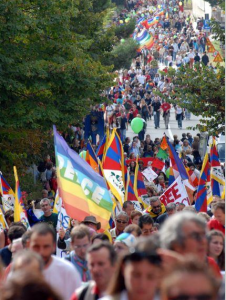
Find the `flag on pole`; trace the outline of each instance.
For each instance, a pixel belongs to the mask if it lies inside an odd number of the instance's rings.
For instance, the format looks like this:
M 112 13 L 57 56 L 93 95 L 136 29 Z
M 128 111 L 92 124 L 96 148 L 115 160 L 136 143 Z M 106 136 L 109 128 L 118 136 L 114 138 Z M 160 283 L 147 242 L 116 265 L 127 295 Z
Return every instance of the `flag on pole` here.
M 210 159 L 211 169 L 210 173 L 211 183 L 212 195 L 216 195 L 220 197 L 223 189 L 223 186 L 225 186 L 225 181 L 224 177 L 220 163 L 218 153 L 217 151 L 215 138 L 213 136 L 213 139 L 210 150 Z
M 0 206 L 0 232 L 7 227 L 8 227 L 8 226 L 5 220 L 4 215 Z
M 106 146 L 106 138 L 107 140 L 106 134 L 105 134 L 98 147 L 96 151 L 96 154 L 100 161 L 102 162 L 105 148 Z
M 125 194 L 124 175 L 125 170 L 124 169 L 124 153 L 120 139 L 116 132 L 116 129 L 113 129 L 107 148 L 106 154 L 102 165 L 104 171 L 104 175 L 107 181 L 112 193 L 116 198 L 122 206 L 124 199 Z
M 74 151 L 69 147 L 63 138 L 57 131 L 55 126 L 53 127 L 54 133 L 55 153 L 56 157 L 57 175 L 59 193 L 59 197 L 63 199 L 66 212 L 70 217 L 82 222 L 85 217 L 90 215 L 95 216 L 97 220 L 101 223 L 101 230 L 103 231 L 108 228 L 108 224 L 112 211 L 113 203 L 106 185 L 104 178 L 97 173 Z
M 143 206 L 145 209 L 148 205 L 142 200 L 142 196 L 147 195 L 147 191 L 145 187 L 143 179 L 143 175 L 139 170 L 138 158 L 137 156 L 136 163 L 135 172 L 134 177 L 131 177 L 132 185 L 133 183 L 134 191 L 136 196 L 139 201 Z
M 15 195 L 14 214 L 14 221 L 17 222 L 21 222 L 28 228 L 30 227 L 27 216 L 27 213 L 23 202 L 22 195 L 20 188 L 18 176 L 16 167 L 14 165 L 13 170 L 14 168 L 15 184 Z
M 180 176 L 185 187 L 191 204 L 194 200 L 193 194 L 195 190 L 195 188 L 192 183 L 189 177 L 181 159 L 178 156 L 174 148 L 167 138 L 167 140 L 169 152 L 170 161 L 172 166 L 172 171 L 170 168 L 170 177 L 173 170 L 173 177 L 176 179 Z M 172 185 L 172 176 L 170 182 Z
M 198 186 L 196 199 L 195 206 L 196 210 L 199 212 L 207 212 L 207 201 L 208 187 L 208 183 L 210 180 L 210 167 L 208 159 L 208 153 L 206 153 L 204 158 Z
M 157 157 L 162 159 L 164 160 L 168 158 L 168 153 L 166 151 L 168 147 L 167 142 L 165 135 L 164 135 L 161 143 L 160 146 L 159 150 L 157 154 Z
M 99 167 L 98 160 L 94 151 L 89 141 L 87 144 L 86 159 L 86 161 L 92 168 L 95 172 L 99 173 Z
M 15 195 L 14 192 L 3 176 L 1 172 L 0 173 L 0 194 L 2 198 L 2 200 L 3 208 L 5 212 L 9 210 L 14 210 Z

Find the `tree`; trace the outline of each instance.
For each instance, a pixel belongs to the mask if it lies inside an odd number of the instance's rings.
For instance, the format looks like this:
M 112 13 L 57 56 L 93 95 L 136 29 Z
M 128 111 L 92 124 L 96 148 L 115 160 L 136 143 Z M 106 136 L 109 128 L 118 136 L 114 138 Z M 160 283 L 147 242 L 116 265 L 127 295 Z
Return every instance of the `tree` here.
M 113 55 L 112 62 L 114 66 L 114 70 L 127 69 L 129 69 L 130 68 L 132 59 L 137 55 L 137 53 L 138 45 L 136 41 L 130 38 L 124 40 L 122 40 L 121 43 L 116 46 L 112 52 Z
M 169 75 L 174 85 L 174 89 L 170 95 L 170 99 L 166 99 L 174 104 L 178 104 L 182 107 L 186 108 L 197 116 L 201 116 L 200 123 L 195 127 L 203 131 L 208 131 L 210 135 L 216 135 L 224 131 L 225 117 L 225 86 L 224 84 L 225 80 L 224 67 L 218 66 L 217 74 L 211 69 L 204 66 L 198 68 L 198 64 L 193 70 L 187 66 L 183 66 L 176 71 L 173 69 L 170 70 Z
M 81 122 L 91 105 L 102 102 L 101 91 L 113 84 L 112 66 L 104 66 L 101 62 L 98 55 L 98 42 L 93 43 L 93 39 L 87 39 L 88 35 L 97 30 L 106 34 L 108 29 L 103 28 L 102 20 L 97 29 L 97 18 L 94 22 L 89 21 L 89 9 L 85 10 L 83 16 L 91 26 L 85 28 L 87 34 L 83 35 L 73 31 L 73 16 L 80 14 L 77 6 L 73 7 L 74 1 L 68 0 L 63 1 L 51 0 L 30 0 L 2 0 L 0 4 L 0 15 L 1 19 L 0 36 L 1 47 L 0 52 L 0 102 L 1 108 L 0 131 L 1 135 L 0 140 L 1 147 L 0 156 L 6 163 L 5 167 L 10 167 L 21 160 L 20 165 L 23 165 L 25 160 L 24 153 L 30 153 L 26 156 L 34 158 L 29 151 L 30 147 L 29 143 L 24 146 L 24 140 L 31 140 L 32 136 L 40 135 L 44 138 L 55 123 L 59 129 L 66 129 L 68 124 Z M 99 52 L 104 53 L 110 43 L 105 47 L 103 36 L 100 45 Z M 41 151 L 42 147 L 35 148 Z M 79 4 L 86 1 L 75 2 Z M 103 13 L 96 12 L 98 16 Z M 95 8 L 97 10 L 97 0 Z M 112 45 L 109 50 L 112 51 Z M 16 149 L 17 145 L 21 147 Z

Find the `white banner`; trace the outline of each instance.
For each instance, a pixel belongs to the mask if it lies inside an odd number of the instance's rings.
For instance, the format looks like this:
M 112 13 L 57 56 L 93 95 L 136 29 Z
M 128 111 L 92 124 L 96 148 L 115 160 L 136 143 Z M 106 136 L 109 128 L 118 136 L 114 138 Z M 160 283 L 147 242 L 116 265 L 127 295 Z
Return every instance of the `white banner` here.
M 180 175 L 168 188 L 160 197 L 161 202 L 166 206 L 169 203 L 182 203 L 186 206 L 190 205 L 189 202 L 188 196 L 185 188 L 183 184 Z
M 15 200 L 14 195 L 10 194 L 4 194 L 2 197 L 2 201 L 4 212 L 8 211 L 9 210 L 13 210 L 14 212 L 14 204 Z
M 142 173 L 149 182 L 153 182 L 154 179 L 158 177 L 158 175 L 153 171 L 151 167 L 149 167 L 145 169 Z

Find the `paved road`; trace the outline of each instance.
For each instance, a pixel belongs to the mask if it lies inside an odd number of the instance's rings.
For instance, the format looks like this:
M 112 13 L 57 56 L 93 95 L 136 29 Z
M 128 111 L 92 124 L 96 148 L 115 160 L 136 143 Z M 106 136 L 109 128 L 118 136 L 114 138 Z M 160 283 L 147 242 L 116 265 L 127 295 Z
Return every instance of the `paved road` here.
M 169 129 L 165 129 L 164 121 L 161 115 L 160 120 L 160 128 L 155 130 L 154 125 L 154 121 L 153 119 L 147 122 L 147 127 L 146 134 L 150 134 L 151 135 L 151 139 L 153 140 L 158 137 L 160 138 L 162 137 L 164 133 L 171 139 L 173 139 L 173 135 L 177 134 L 180 140 L 182 137 L 182 133 L 191 133 L 193 137 L 194 136 L 200 131 L 196 130 L 187 129 L 187 127 L 194 127 L 197 123 L 198 125 L 200 117 L 197 117 L 192 114 L 191 115 L 191 120 L 183 120 L 182 126 L 182 130 L 178 129 L 178 125 L 176 120 L 175 118 L 175 114 L 174 109 L 171 109 L 171 114 L 170 118 Z M 131 138 L 137 134 L 134 134 L 131 128 L 131 126 L 129 126 L 129 128 L 127 132 L 127 136 Z

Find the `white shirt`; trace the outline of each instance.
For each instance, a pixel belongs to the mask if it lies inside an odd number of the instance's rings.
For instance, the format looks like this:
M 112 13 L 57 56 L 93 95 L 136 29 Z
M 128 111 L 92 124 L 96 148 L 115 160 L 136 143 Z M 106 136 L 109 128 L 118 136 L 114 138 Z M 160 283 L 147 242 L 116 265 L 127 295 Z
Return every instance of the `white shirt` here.
M 44 274 L 45 279 L 51 286 L 54 289 L 60 294 L 63 299 L 64 300 L 70 300 L 72 295 L 76 289 L 80 287 L 82 283 L 81 278 L 78 272 L 74 266 L 69 262 L 58 257 L 54 256 L 52 256 L 52 261 L 48 268 L 43 271 L 43 276 Z
M 145 76 L 140 74 L 141 75 L 137 75 L 137 80 L 138 80 L 140 84 L 144 84 L 146 80 L 146 77 Z
M 195 56 L 194 52 L 189 52 L 188 57 L 190 59 L 194 58 Z

